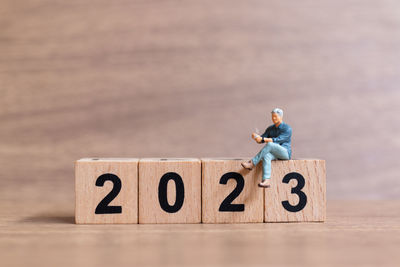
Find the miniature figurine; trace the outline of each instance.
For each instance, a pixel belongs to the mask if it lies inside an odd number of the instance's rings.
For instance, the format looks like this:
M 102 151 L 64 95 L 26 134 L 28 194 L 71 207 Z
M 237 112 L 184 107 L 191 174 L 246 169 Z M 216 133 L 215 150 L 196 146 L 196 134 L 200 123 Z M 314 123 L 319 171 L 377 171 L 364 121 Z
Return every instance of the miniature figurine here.
M 264 147 L 255 157 L 248 161 L 241 164 L 244 169 L 252 170 L 261 160 L 263 164 L 263 173 L 262 182 L 258 184 L 261 187 L 266 188 L 270 187 L 271 169 L 271 161 L 277 159 L 283 160 L 287 160 L 291 158 L 291 140 L 292 130 L 290 126 L 282 121 L 283 115 L 282 109 L 276 108 L 271 112 L 271 117 L 274 124 L 268 127 L 264 133 L 260 136 L 259 134 L 255 133 L 252 134 L 252 138 L 258 143 L 267 143 Z

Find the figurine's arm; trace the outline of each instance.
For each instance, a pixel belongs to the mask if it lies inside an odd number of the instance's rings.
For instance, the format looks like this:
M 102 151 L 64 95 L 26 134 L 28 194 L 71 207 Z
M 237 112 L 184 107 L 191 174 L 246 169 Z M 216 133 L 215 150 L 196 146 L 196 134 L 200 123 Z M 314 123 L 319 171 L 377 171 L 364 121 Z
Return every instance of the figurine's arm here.
M 268 138 L 269 138 L 270 134 L 270 131 L 268 127 L 263 134 L 262 133 L 261 137 Z
M 288 142 L 290 139 L 292 134 L 292 130 L 289 126 L 286 130 L 281 133 L 278 137 L 272 138 L 271 138 L 273 142 L 277 143 Z
M 261 136 L 262 140 L 261 138 L 260 143 L 264 143 L 273 142 L 272 138 L 268 138 L 270 137 L 270 131 L 269 129 L 271 128 L 267 128 L 263 134 Z

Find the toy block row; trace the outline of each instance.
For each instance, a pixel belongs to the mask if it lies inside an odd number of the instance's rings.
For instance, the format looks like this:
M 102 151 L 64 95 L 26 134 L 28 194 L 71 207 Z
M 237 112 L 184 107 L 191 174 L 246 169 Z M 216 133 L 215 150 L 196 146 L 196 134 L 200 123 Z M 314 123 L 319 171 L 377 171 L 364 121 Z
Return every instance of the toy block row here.
M 240 163 L 245 159 L 221 159 L 215 158 L 197 159 L 193 158 L 171 159 L 156 159 L 152 158 L 136 159 L 107 159 L 82 159 L 75 162 L 75 188 L 76 196 L 75 217 L 76 223 L 104 224 L 109 223 L 230 223 L 324 221 L 326 209 L 326 173 L 324 160 L 298 160 L 272 161 L 271 187 L 266 189 L 257 187 L 262 175 L 262 163 L 251 171 L 243 169 Z

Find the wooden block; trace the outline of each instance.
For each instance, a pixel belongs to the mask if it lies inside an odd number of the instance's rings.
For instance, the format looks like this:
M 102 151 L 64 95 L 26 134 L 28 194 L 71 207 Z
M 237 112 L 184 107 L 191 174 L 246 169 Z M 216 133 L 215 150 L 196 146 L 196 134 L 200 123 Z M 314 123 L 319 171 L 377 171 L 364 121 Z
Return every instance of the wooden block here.
M 261 169 L 259 166 L 252 171 L 248 171 L 242 168 L 241 163 L 247 159 L 228 159 L 206 158 L 202 160 L 202 223 L 234 223 L 257 222 L 263 222 L 263 190 L 257 186 L 261 179 Z
M 138 159 L 91 159 L 89 158 L 76 161 L 75 166 L 75 190 L 76 194 L 75 217 L 76 223 L 81 224 L 134 223 L 138 223 Z
M 265 189 L 265 222 L 289 222 L 312 221 L 324 221 L 326 217 L 326 172 L 324 160 L 291 160 L 285 161 L 277 160 L 272 162 L 271 184 L 270 188 Z
M 166 159 L 148 158 L 139 160 L 139 223 L 201 223 L 201 163 L 199 159 L 188 158 L 180 159 Z

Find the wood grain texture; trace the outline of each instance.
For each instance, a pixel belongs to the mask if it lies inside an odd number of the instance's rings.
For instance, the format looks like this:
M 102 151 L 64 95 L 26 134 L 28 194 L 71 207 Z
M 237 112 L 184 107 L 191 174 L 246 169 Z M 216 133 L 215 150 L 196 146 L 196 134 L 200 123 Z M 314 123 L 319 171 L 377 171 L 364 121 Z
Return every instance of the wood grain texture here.
M 76 194 L 75 207 L 75 222 L 79 224 L 101 224 L 138 223 L 138 159 L 98 159 L 88 158 L 76 161 L 75 166 L 75 190 Z M 106 181 L 103 186 L 96 186 L 96 181 L 102 174 L 113 174 L 117 176 L 121 183 L 121 189 L 117 196 L 109 203 L 109 206 L 121 206 L 121 213 L 109 214 L 96 214 L 95 211 L 100 202 L 106 197 L 114 187 L 114 183 L 110 181 Z
M 276 106 L 283 108 L 286 122 L 293 127 L 293 158 L 320 158 L 328 161 L 327 175 L 330 179 L 327 195 L 333 198 L 371 198 L 375 199 L 400 198 L 397 157 L 400 146 L 400 89 L 400 2 L 395 0 L 307 0 L 294 2 L 289 0 L 240 0 L 233 3 L 228 0 L 179 1 L 139 0 L 88 1 L 35 0 L 29 1 L 2 0 L 0 11 L 0 163 L 2 172 L 1 187 L 10 189 L 16 187 L 23 191 L 38 190 L 45 184 L 51 184 L 53 197 L 60 193 L 59 188 L 66 188 L 65 196 L 74 195 L 72 164 L 76 159 L 91 156 L 104 157 L 191 157 L 254 156 L 260 147 L 249 138 L 256 127 L 261 131 L 271 124 L 268 113 Z
M 114 266 L 183 266 L 282 266 L 333 267 L 337 266 L 352 267 L 378 266 L 387 267 L 396 267 L 400 265 L 400 256 L 398 252 L 400 244 L 400 201 L 328 201 L 327 219 L 325 223 L 278 223 L 226 224 L 156 224 L 102 225 L 74 225 L 74 203 L 61 195 L 48 201 L 47 187 L 43 188 L 41 201 L 27 201 L 26 197 L 33 198 L 34 194 L 24 192 L 25 198 L 3 192 L 0 197 L 0 251 L 1 265 L 9 267 L 41 266 L 95 266 L 99 267 Z
M 313 221 L 324 221 L 326 218 L 326 169 L 324 160 L 311 160 L 292 160 L 284 161 L 278 160 L 272 161 L 271 188 L 265 189 L 264 222 L 290 222 Z M 294 172 L 299 174 L 304 178 L 305 182 L 304 187 L 300 189 L 306 195 L 306 204 L 302 210 L 295 212 L 291 212 L 283 208 L 282 201 L 288 201 L 290 206 L 296 206 L 300 203 L 299 195 L 291 192 L 292 188 L 296 187 L 299 183 L 294 179 L 294 175 L 288 176 L 291 180 L 287 183 L 282 182 L 283 178 L 287 175 Z
M 259 165 L 252 171 L 244 170 L 240 163 L 246 159 L 222 158 L 202 158 L 202 223 L 238 223 L 263 222 L 263 208 L 264 198 L 263 190 L 257 186 L 261 176 L 261 169 Z M 240 194 L 233 200 L 232 204 L 244 204 L 244 210 L 232 212 L 230 211 L 219 211 L 220 205 L 231 193 L 238 185 L 238 182 L 233 179 L 229 179 L 226 184 L 220 184 L 221 177 L 230 172 L 235 172 L 240 174 L 244 179 L 244 187 Z
M 201 163 L 199 159 L 188 158 L 180 159 L 174 159 L 170 158 L 166 159 L 154 159 L 149 158 L 145 159 L 140 159 L 139 164 L 139 223 L 201 223 Z M 182 178 L 184 189 L 184 200 L 182 205 L 177 212 L 170 213 L 162 209 L 159 200 L 159 195 L 158 191 L 160 180 L 165 174 L 170 172 L 178 174 Z M 167 185 L 167 200 L 169 205 L 173 206 L 176 201 L 176 197 L 177 193 L 174 181 L 170 180 Z

